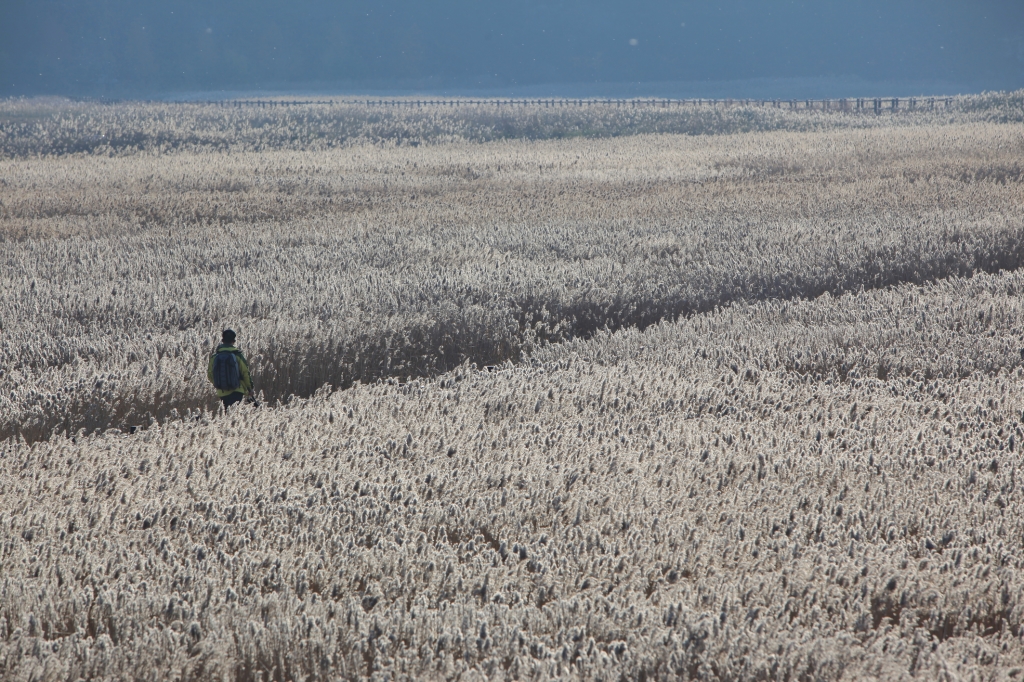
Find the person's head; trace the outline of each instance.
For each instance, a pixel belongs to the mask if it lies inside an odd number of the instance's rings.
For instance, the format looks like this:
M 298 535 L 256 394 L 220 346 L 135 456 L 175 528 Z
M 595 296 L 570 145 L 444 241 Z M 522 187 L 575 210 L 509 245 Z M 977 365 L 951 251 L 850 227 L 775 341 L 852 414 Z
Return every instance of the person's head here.
M 230 329 L 227 329 L 222 332 L 222 341 L 224 344 L 233 345 L 236 339 L 236 335 L 234 331 Z

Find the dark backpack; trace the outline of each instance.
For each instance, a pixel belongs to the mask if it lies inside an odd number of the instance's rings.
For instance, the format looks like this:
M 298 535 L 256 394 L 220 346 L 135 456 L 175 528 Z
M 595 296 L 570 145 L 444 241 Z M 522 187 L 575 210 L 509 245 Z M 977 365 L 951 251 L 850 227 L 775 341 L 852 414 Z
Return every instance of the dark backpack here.
M 219 390 L 233 390 L 239 388 L 241 382 L 241 378 L 238 360 L 234 352 L 224 350 L 217 353 L 214 359 L 213 368 L 213 385 Z

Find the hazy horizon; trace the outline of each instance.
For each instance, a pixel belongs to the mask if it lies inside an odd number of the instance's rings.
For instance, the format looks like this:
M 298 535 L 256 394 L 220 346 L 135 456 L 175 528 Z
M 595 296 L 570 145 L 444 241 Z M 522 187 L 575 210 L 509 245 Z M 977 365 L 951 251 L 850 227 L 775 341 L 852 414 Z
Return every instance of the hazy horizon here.
M 951 94 L 1024 88 L 1024 4 L 1007 2 L 898 1 L 757 3 L 747 0 L 706 3 L 656 1 L 626 6 L 602 0 L 595 2 L 526 0 L 511 6 L 450 0 L 429 5 L 402 0 L 332 4 L 322 0 L 304 0 L 285 6 L 267 0 L 159 3 L 154 0 L 13 0 L 0 9 L 0 96 L 41 95 L 184 98 L 221 93 L 297 92 L 610 97 L 820 97 Z

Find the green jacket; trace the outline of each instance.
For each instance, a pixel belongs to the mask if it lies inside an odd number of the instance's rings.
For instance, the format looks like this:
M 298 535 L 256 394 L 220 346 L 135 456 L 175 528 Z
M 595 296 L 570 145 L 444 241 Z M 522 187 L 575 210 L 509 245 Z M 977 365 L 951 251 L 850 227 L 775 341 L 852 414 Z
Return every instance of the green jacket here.
M 213 384 L 213 374 L 214 360 L 217 354 L 223 351 L 227 351 L 233 353 L 237 358 L 241 377 L 240 386 L 232 390 L 225 390 L 217 389 L 217 395 L 219 399 L 237 392 L 247 395 L 252 389 L 252 382 L 249 371 L 248 363 L 243 354 L 239 349 L 231 345 L 224 344 L 220 344 L 217 348 L 210 356 L 208 366 L 208 378 Z

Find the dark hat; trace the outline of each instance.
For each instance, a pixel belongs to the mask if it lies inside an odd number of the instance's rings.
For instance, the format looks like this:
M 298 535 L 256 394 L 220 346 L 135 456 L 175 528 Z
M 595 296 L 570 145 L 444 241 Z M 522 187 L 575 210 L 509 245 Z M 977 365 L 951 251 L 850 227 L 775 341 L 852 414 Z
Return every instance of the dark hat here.
M 227 329 L 222 332 L 222 341 L 225 343 L 233 343 L 236 337 L 236 333 L 231 329 Z

